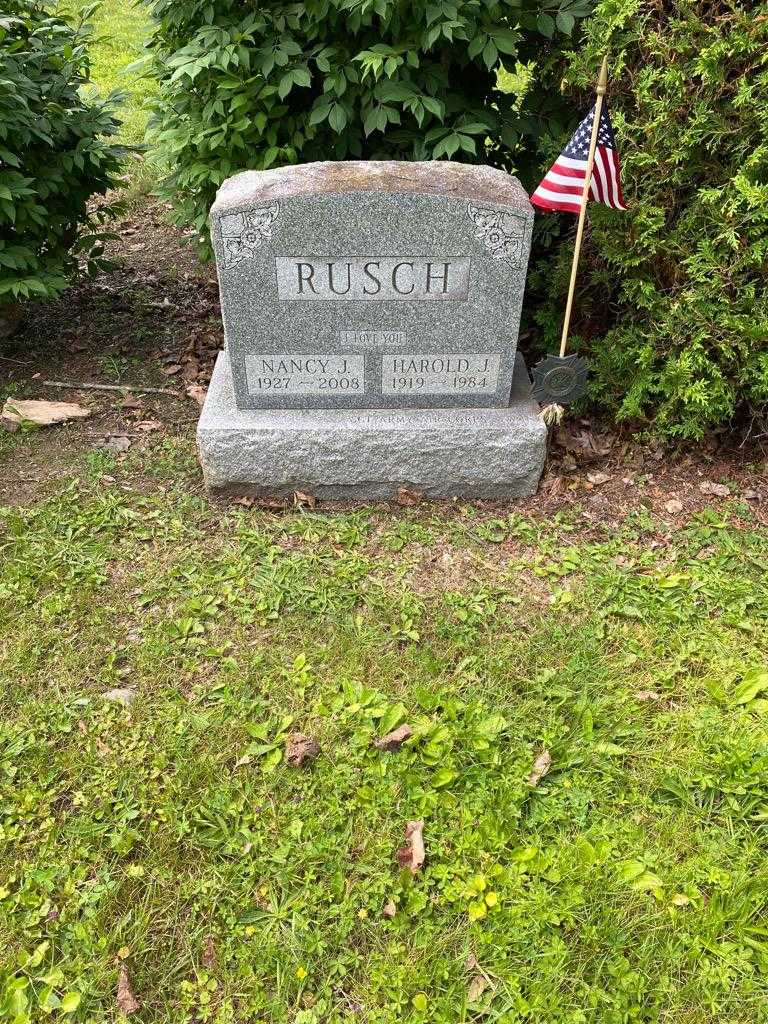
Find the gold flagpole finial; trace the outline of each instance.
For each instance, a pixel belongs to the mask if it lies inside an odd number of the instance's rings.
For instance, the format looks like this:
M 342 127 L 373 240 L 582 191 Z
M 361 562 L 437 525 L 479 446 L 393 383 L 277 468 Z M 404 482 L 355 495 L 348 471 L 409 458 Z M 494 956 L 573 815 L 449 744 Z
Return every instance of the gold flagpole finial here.
M 607 86 L 608 74 L 608 55 L 606 54 L 603 59 L 596 90 L 598 95 L 605 95 Z

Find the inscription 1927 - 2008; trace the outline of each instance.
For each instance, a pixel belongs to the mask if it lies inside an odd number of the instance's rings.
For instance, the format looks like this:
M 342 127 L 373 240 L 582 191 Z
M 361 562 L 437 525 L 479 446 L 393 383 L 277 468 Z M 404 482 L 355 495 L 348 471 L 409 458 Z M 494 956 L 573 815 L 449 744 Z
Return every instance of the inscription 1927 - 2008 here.
M 246 356 L 245 362 L 249 394 L 258 395 L 315 395 L 338 394 L 359 395 L 365 392 L 364 354 L 326 354 L 254 354 Z
M 293 257 L 275 257 L 278 296 L 281 300 L 372 301 L 395 300 L 414 301 L 437 300 L 466 300 L 468 295 L 470 270 L 470 257 L 369 257 L 339 258 L 297 256 Z

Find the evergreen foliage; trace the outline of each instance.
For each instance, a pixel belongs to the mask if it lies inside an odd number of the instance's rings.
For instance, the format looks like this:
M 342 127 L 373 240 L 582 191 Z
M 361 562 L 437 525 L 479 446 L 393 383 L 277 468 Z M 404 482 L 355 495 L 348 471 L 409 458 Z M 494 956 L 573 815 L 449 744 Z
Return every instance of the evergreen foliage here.
M 623 420 L 644 422 L 658 435 L 694 439 L 740 415 L 752 419 L 754 431 L 762 432 L 768 409 L 768 6 L 739 0 L 685 0 L 653 5 L 636 0 L 600 0 L 588 25 L 586 44 L 574 58 L 567 78 L 583 98 L 588 94 L 609 38 L 612 60 L 609 99 L 621 151 L 629 213 L 615 213 L 592 203 L 589 208 L 591 227 L 580 273 L 577 326 L 592 353 L 592 397 Z M 538 317 L 555 343 L 572 247 L 566 243 L 558 255 L 559 291 Z
M 76 22 L 51 10 L 51 5 L 33 0 L 4 0 L 0 23 L 0 305 L 31 297 L 51 297 L 66 288 L 80 258 L 93 270 L 101 266 L 101 238 L 87 210 L 87 201 L 94 193 L 103 194 L 113 185 L 123 151 L 108 139 L 118 129 L 110 104 L 84 95 L 89 76 L 87 19 L 95 8 L 84 8 Z

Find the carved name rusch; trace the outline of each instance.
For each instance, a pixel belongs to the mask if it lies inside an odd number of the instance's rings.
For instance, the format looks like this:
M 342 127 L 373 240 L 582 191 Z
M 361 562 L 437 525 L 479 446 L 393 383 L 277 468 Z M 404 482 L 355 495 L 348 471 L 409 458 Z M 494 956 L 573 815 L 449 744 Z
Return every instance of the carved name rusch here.
M 309 256 L 275 257 L 278 297 L 282 300 L 351 300 L 355 301 L 408 300 L 464 300 L 468 296 L 470 265 L 469 257 L 442 258 L 372 257 L 333 258 Z

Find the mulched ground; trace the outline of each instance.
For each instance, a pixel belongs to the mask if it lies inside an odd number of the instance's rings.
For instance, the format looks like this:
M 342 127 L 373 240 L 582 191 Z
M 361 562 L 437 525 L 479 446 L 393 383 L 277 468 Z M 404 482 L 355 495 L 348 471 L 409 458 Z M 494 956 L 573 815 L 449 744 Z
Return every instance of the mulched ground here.
M 60 300 L 28 307 L 23 328 L 0 349 L 0 387 L 15 397 L 78 401 L 94 410 L 90 419 L 26 435 L 20 447 L 0 444 L 0 505 L 23 505 L 34 503 L 75 472 L 74 459 L 85 450 L 105 448 L 121 460 L 126 447 L 151 449 L 169 437 L 191 440 L 215 356 L 223 341 L 215 271 L 211 264 L 201 264 L 184 234 L 166 223 L 164 207 L 150 203 L 116 223 L 118 238 L 107 253 L 119 266 L 112 273 L 78 283 Z M 554 435 L 548 466 L 537 497 L 514 503 L 516 508 L 548 515 L 577 502 L 585 526 L 617 522 L 641 504 L 674 526 L 698 509 L 736 495 L 748 501 L 763 522 L 768 518 L 767 448 L 728 434 L 714 435 L 701 444 L 672 449 L 658 443 L 644 444 L 604 421 L 569 416 Z M 124 396 L 118 392 L 51 388 L 42 383 L 51 380 L 80 383 L 134 384 L 169 389 L 173 394 Z M 158 487 L 157 477 L 144 478 L 134 465 L 126 476 L 126 486 L 141 489 Z M 499 515 L 502 505 L 485 501 L 477 506 L 490 516 Z

